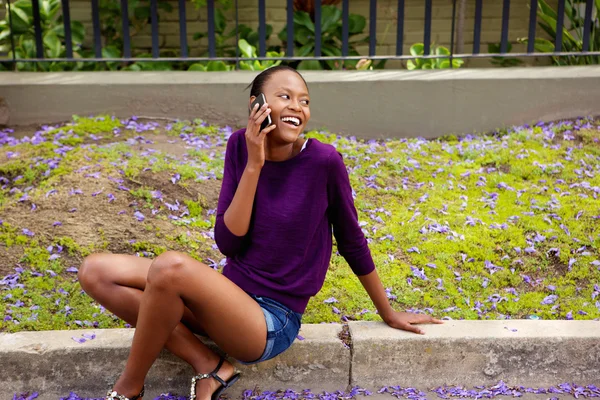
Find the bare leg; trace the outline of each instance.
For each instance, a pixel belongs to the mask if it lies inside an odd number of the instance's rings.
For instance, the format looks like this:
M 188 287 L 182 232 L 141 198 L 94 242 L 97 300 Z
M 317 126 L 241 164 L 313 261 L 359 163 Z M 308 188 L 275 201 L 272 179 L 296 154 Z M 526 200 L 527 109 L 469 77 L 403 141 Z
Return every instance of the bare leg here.
M 136 327 L 139 308 L 152 260 L 126 255 L 104 254 L 97 254 L 87 257 L 80 269 L 79 276 L 81 285 L 88 294 L 109 310 L 132 325 Z M 185 307 L 182 320 L 171 333 L 165 345 L 168 350 L 191 365 L 197 373 L 206 373 L 212 371 L 218 362 L 218 356 L 208 348 L 193 335 L 192 331 L 198 333 L 205 332 L 201 325 L 189 309 Z M 213 380 L 203 380 L 198 383 L 197 388 L 198 399 L 208 398 L 220 384 Z M 230 363 L 226 362 L 217 374 L 226 381 L 235 371 Z M 133 389 L 129 392 L 120 392 L 128 397 L 139 393 L 140 386 L 137 392 Z

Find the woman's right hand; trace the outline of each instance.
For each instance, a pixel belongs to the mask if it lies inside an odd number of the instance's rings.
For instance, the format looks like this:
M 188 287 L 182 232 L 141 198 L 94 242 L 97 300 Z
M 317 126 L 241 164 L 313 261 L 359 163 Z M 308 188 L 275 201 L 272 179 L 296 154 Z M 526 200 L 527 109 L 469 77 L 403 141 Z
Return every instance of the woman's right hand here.
M 273 124 L 260 131 L 261 125 L 271 111 L 266 102 L 261 108 L 258 108 L 258 104 L 255 105 L 250 114 L 247 127 L 245 133 L 246 141 L 248 152 L 248 159 L 247 166 L 260 169 L 264 166 L 265 160 L 264 142 L 266 135 L 277 126 Z

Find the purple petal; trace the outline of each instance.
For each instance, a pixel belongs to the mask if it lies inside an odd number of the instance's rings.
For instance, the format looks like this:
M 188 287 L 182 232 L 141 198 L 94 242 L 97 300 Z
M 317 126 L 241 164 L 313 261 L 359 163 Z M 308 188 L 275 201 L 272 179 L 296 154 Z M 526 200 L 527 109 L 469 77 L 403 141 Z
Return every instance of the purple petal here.
M 32 237 L 36 234 L 35 233 L 25 228 L 22 231 L 22 233 L 28 236 Z
M 541 304 L 546 305 L 552 304 L 557 300 L 558 296 L 556 295 L 550 295 L 546 297 L 545 297 Z
M 566 319 L 569 320 L 573 320 L 573 318 L 572 311 L 569 311 L 566 315 Z

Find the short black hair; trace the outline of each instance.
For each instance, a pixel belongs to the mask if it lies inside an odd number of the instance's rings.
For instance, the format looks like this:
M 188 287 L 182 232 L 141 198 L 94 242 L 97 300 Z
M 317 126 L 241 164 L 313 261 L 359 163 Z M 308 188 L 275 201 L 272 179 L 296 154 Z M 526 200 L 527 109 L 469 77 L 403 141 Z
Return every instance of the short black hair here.
M 283 65 L 278 65 L 266 69 L 256 76 L 250 85 L 245 89 L 251 88 L 250 93 L 250 97 L 257 97 L 263 90 L 264 86 L 271 76 L 276 73 L 282 71 L 291 71 L 297 73 L 303 81 L 308 88 L 305 80 L 301 74 L 295 69 L 289 66 Z

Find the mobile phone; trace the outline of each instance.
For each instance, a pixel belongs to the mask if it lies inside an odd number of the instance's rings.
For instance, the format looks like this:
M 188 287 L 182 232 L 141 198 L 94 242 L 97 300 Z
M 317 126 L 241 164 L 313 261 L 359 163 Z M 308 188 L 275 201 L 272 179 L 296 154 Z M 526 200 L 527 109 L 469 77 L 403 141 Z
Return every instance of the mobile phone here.
M 252 103 L 250 109 L 252 110 L 256 104 L 259 104 L 258 108 L 262 107 L 266 102 L 266 99 L 263 93 L 260 93 Z M 270 115 L 267 115 L 267 116 L 261 125 L 260 131 L 261 129 L 261 131 L 272 124 L 272 120 Z

